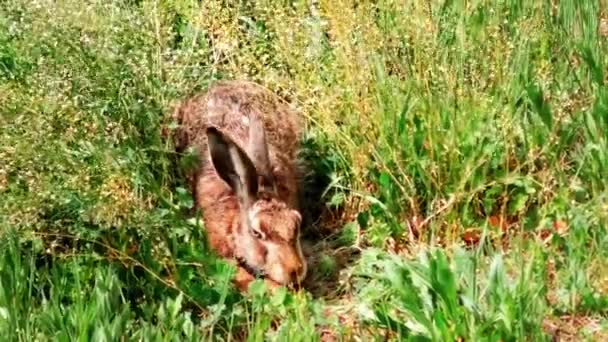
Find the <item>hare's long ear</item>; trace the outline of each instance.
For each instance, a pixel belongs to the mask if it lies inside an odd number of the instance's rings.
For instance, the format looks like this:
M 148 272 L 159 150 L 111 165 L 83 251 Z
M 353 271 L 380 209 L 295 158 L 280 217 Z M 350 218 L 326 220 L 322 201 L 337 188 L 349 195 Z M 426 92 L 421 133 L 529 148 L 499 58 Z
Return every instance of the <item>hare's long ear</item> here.
M 247 208 L 251 206 L 256 199 L 258 188 L 256 168 L 253 163 L 242 149 L 231 139 L 212 126 L 206 129 L 209 151 L 213 165 L 219 176 L 227 183 L 237 195 L 241 206 Z
M 276 187 L 275 180 L 270 162 L 268 147 L 266 139 L 266 134 L 263 122 L 260 120 L 259 116 L 250 111 L 249 120 L 250 118 L 248 152 L 252 159 L 258 173 L 259 180 L 260 186 L 261 184 L 260 192 L 276 194 Z

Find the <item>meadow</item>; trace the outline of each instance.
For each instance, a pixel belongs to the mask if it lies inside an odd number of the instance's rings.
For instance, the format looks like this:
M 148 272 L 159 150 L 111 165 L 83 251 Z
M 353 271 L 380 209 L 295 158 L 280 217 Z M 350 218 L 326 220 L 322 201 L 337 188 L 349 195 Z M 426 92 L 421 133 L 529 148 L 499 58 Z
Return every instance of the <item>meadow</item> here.
M 608 5 L 602 0 L 514 0 L 246 1 L 142 0 L 99 1 L 2 0 L 0 6 L 0 338 L 7 341 L 206 341 L 599 341 L 608 339 Z M 294 106 L 303 116 L 302 156 L 312 169 L 306 187 L 308 223 L 304 235 L 311 268 L 303 290 L 268 293 L 261 282 L 253 283 L 248 294 L 240 294 L 229 282 L 235 270 L 209 250 L 200 216 L 191 215 L 192 201 L 181 172 L 189 159 L 177 156 L 165 134 L 175 128 L 169 117 L 177 102 L 221 79 L 246 79 L 260 83 Z

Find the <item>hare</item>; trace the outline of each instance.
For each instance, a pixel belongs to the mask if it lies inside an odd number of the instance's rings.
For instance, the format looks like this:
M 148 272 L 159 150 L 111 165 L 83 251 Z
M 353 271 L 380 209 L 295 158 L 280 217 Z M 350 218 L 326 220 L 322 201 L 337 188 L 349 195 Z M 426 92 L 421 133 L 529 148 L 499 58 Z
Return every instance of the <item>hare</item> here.
M 173 117 L 177 124 L 174 140 L 178 153 L 193 147 L 199 161 L 193 171 L 186 175 L 196 208 L 200 208 L 210 247 L 223 257 L 237 265 L 237 273 L 234 282 L 241 291 L 247 290 L 249 283 L 257 277 L 262 277 L 273 290 L 283 285 L 295 289 L 307 275 L 307 266 L 300 244 L 300 232 L 302 217 L 299 207 L 299 164 L 297 160 L 299 131 L 299 124 L 295 114 L 270 91 L 253 82 L 235 81 L 219 81 L 209 87 L 206 92 L 191 97 L 180 103 L 173 112 Z

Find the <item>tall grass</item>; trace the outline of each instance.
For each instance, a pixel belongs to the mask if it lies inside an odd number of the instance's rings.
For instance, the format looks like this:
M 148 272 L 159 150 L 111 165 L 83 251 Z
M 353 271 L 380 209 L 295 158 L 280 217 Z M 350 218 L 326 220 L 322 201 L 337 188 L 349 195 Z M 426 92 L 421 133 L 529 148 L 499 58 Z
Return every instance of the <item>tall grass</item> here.
M 58 1 L 7 0 L 0 5 L 0 333 L 9 340 L 115 340 L 123 337 L 139 340 L 322 340 L 330 333 L 344 340 L 387 338 L 393 340 L 541 340 L 564 338 L 600 340 L 606 338 L 608 306 L 608 186 L 608 77 L 608 10 L 602 1 L 334 1 Z M 238 294 L 230 283 L 233 268 L 215 256 L 206 245 L 204 223 L 188 214 L 192 206 L 175 153 L 161 132 L 172 127 L 168 114 L 177 102 L 218 79 L 243 78 L 259 82 L 290 102 L 306 119 L 303 154 L 314 170 L 307 190 L 311 219 L 306 235 L 311 249 L 311 273 L 306 291 L 267 294 L 261 283 L 254 284 L 248 297 Z

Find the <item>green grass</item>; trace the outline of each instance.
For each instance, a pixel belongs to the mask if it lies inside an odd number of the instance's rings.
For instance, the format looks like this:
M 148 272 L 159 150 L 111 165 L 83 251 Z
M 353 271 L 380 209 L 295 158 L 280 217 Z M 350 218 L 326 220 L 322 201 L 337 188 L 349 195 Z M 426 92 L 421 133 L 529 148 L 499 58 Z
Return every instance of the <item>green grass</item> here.
M 549 340 L 553 337 L 597 341 L 608 338 L 608 8 L 600 1 L 437 1 L 317 2 L 123 1 L 7 1 L 0 3 L 0 335 L 7 340 L 226 340 L 319 341 L 324 328 L 342 340 L 373 340 L 496 341 Z M 313 223 L 305 234 L 312 254 L 307 290 L 268 295 L 260 282 L 253 285 L 250 296 L 241 295 L 229 284 L 233 269 L 207 249 L 203 222 L 186 215 L 192 204 L 170 143 L 161 134 L 177 101 L 219 79 L 246 78 L 261 83 L 295 105 L 306 117 L 303 154 L 315 171 L 307 191 Z

